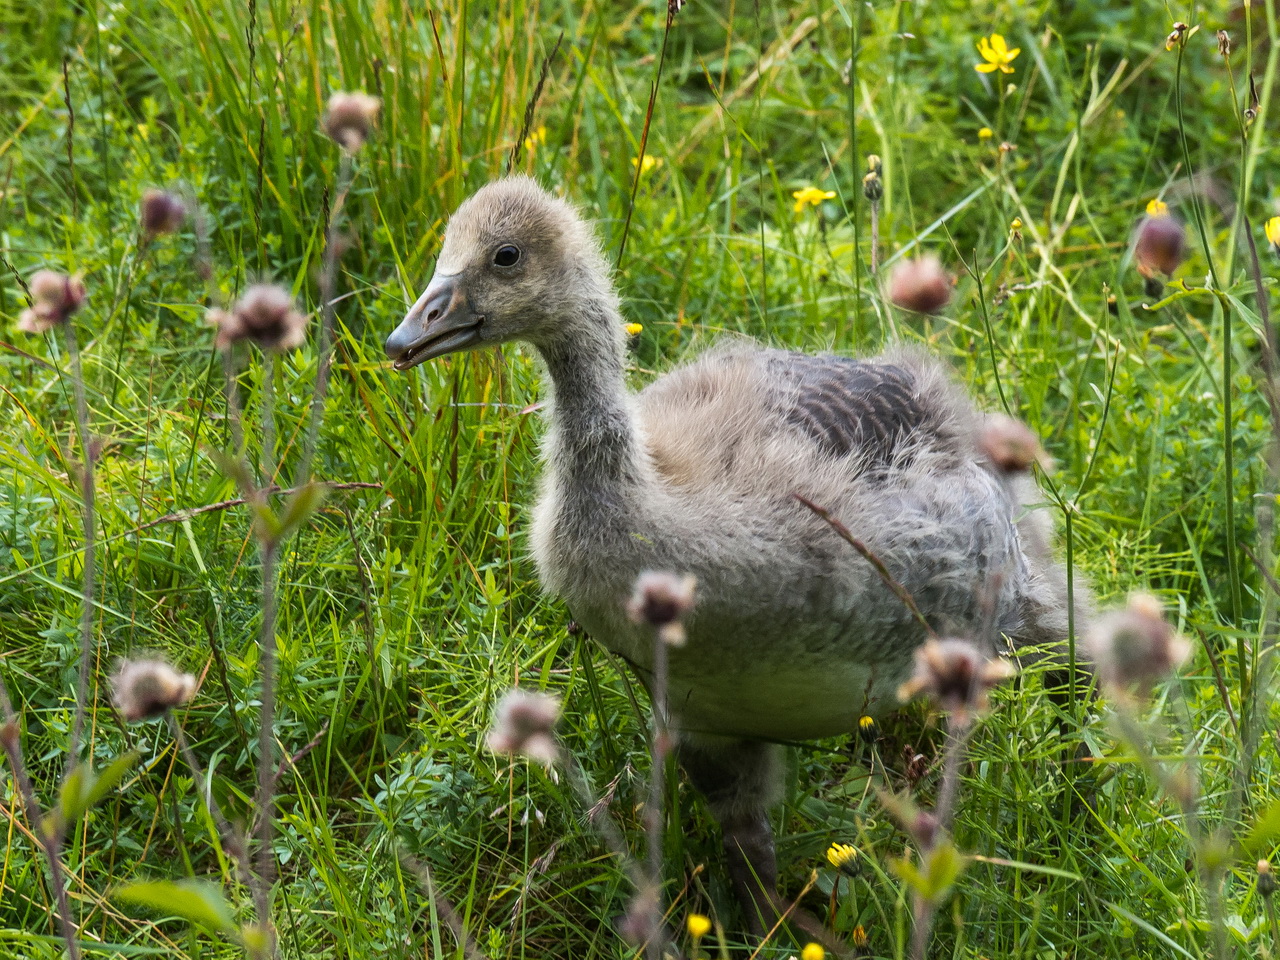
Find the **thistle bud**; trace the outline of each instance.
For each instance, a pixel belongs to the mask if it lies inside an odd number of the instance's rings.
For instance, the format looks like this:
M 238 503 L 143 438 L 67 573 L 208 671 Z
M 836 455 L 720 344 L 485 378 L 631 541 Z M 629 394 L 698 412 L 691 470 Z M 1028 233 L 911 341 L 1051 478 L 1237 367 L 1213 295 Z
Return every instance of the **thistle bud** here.
M 361 92 L 339 92 L 331 95 L 323 121 L 323 127 L 326 134 L 348 152 L 353 153 L 359 150 L 367 139 L 381 106 L 381 99 Z
M 915 651 L 915 672 L 898 690 L 899 699 L 906 701 L 920 694 L 928 695 L 943 710 L 960 722 L 966 722 L 972 714 L 984 711 L 988 704 L 988 692 L 1002 681 L 1011 676 L 1013 671 L 1008 662 L 1001 659 L 988 659 L 969 641 L 956 639 L 929 640 Z
M 180 228 L 186 215 L 186 207 L 180 198 L 173 194 L 159 189 L 147 189 L 143 196 L 140 209 L 140 223 L 144 236 L 149 239 L 161 234 L 173 233 Z
M 1144 216 L 1139 226 L 1134 250 L 1135 262 L 1139 273 L 1148 278 L 1173 275 L 1186 257 L 1185 228 L 1180 220 L 1166 213 Z
M 682 646 L 686 639 L 683 622 L 693 606 L 696 578 L 688 574 L 681 576 L 663 571 L 646 571 L 637 578 L 632 596 L 627 605 L 627 612 L 632 622 L 652 626 L 662 641 L 673 646 Z
M 35 334 L 43 333 L 67 321 L 69 317 L 81 307 L 87 296 L 86 286 L 78 277 L 67 276 L 50 270 L 40 270 L 33 274 L 29 283 L 31 306 L 20 314 L 17 328 L 24 332 Z
M 949 303 L 952 293 L 952 279 L 934 254 L 926 254 L 921 257 L 899 261 L 893 268 L 888 281 L 888 297 L 893 304 L 901 308 L 923 314 L 933 314 L 939 312 Z
M 1005 473 L 1017 473 L 1029 471 L 1033 464 L 1038 464 L 1047 472 L 1053 468 L 1053 462 L 1042 446 L 1036 433 L 1023 422 L 1003 414 L 992 414 L 985 418 L 978 441 L 979 449 L 996 468 Z
M 127 723 L 160 716 L 172 709 L 188 702 L 195 692 L 196 684 L 194 676 L 178 671 L 164 660 L 150 660 L 122 661 L 111 678 L 112 700 Z
M 231 311 L 211 310 L 207 315 L 209 322 L 217 327 L 216 344 L 221 350 L 243 340 L 251 340 L 264 350 L 287 351 L 300 346 L 305 338 L 306 317 L 296 309 L 291 295 L 281 287 L 267 284 L 259 284 L 250 287 Z
M 1144 694 L 1156 683 L 1176 669 L 1188 657 L 1190 646 L 1164 617 L 1160 602 L 1149 594 L 1139 593 L 1131 596 L 1126 609 L 1110 612 L 1097 619 L 1083 639 L 1096 663 L 1101 678 L 1116 691 L 1125 691 L 1134 686 Z
M 560 700 L 548 694 L 527 692 L 517 687 L 507 692 L 498 704 L 493 725 L 487 737 L 487 746 L 495 753 L 523 756 L 549 766 L 558 757 L 558 748 L 552 731 L 560 712 Z

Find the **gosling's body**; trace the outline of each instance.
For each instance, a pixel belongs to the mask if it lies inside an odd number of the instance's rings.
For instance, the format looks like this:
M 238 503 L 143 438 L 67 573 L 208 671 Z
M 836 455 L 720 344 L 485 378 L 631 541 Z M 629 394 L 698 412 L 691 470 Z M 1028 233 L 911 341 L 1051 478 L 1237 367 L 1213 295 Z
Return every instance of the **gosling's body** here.
M 545 585 L 564 598 L 579 623 L 646 676 L 653 659 L 652 633 L 629 622 L 623 606 L 637 575 L 646 568 L 690 572 L 698 576 L 698 601 L 687 625 L 688 643 L 670 654 L 670 696 L 674 724 L 688 733 L 776 739 L 816 738 L 854 730 L 860 716 L 890 708 L 925 631 L 858 553 L 792 494 L 826 507 L 890 569 L 942 635 L 993 636 L 987 624 L 1016 637 L 1029 619 L 1021 597 L 1032 583 L 1005 487 L 974 450 L 977 418 L 934 363 L 906 351 L 865 361 L 797 354 L 737 344 L 670 373 L 620 405 L 633 435 L 615 484 L 585 487 L 551 435 L 546 482 L 533 525 L 533 549 Z
M 669 699 L 682 764 L 721 822 L 730 873 L 752 928 L 766 930 L 777 910 L 772 832 L 766 813 L 776 786 L 777 747 L 771 742 L 855 731 L 859 716 L 889 709 L 926 631 L 860 555 L 794 495 L 824 507 L 866 545 L 908 591 L 934 630 L 990 644 L 1001 634 L 1017 644 L 1058 642 L 1066 635 L 1065 577 L 1051 557 L 1044 521 L 1021 509 L 1039 498 L 1032 481 L 997 469 L 977 448 L 983 419 L 935 362 L 905 349 L 867 360 L 802 355 L 741 342 L 724 346 L 661 378 L 636 396 L 626 388 L 623 322 L 607 265 L 592 231 L 569 205 L 522 177 L 491 183 L 463 204 L 450 221 L 433 280 L 385 346 L 399 370 L 450 352 L 520 339 L 534 347 L 545 363 L 551 389 L 543 484 L 531 536 L 541 578 L 595 638 L 630 661 L 647 681 L 653 654 L 652 633 L 629 622 L 623 608 L 639 573 L 652 569 L 695 574 L 699 585 L 684 647 L 671 651 Z

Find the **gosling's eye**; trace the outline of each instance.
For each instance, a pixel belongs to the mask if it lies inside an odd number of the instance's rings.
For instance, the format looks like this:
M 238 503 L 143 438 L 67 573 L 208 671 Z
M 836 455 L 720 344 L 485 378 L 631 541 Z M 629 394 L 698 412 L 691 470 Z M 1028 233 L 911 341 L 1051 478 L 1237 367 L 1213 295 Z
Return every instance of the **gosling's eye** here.
M 516 246 L 508 244 L 498 248 L 494 255 L 494 264 L 501 267 L 510 267 L 515 265 L 520 259 L 520 251 Z

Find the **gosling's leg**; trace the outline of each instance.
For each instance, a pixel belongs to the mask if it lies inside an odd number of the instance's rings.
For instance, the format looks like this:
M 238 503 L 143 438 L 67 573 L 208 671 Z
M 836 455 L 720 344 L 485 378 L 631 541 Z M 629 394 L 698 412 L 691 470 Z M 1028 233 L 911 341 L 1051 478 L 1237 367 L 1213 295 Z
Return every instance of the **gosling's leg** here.
M 721 826 L 728 871 L 736 897 L 744 913 L 749 931 L 758 936 L 766 934 L 778 917 L 777 872 L 773 831 L 766 813 L 778 793 L 781 747 L 756 741 L 701 737 L 681 737 L 678 753 L 680 762 L 693 784 L 704 796 Z

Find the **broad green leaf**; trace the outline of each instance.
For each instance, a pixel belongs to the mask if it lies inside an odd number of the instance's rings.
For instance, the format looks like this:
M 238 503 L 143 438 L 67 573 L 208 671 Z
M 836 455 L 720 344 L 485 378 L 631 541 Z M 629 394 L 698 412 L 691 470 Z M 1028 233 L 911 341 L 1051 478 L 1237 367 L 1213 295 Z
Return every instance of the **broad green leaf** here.
M 210 932 L 238 936 L 239 931 L 230 906 L 217 885 L 203 880 L 188 879 L 177 881 L 155 881 L 134 883 L 119 889 L 114 895 L 118 899 L 148 907 L 167 916 L 182 918 Z
M 136 751 L 130 751 L 117 758 L 100 774 L 96 774 L 88 763 L 77 764 L 68 775 L 62 786 L 59 802 L 59 811 L 64 825 L 74 824 L 88 810 L 95 806 L 118 784 L 140 757 Z

